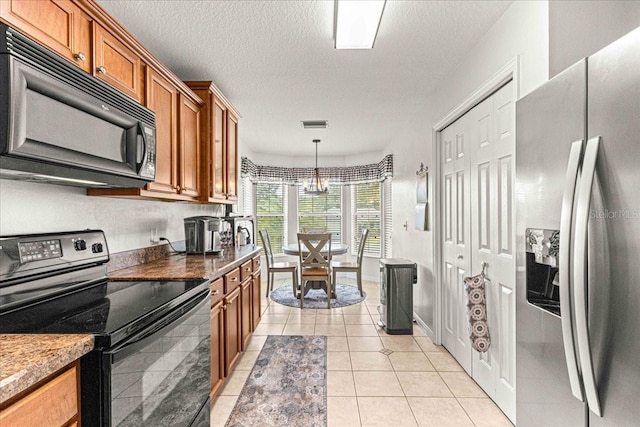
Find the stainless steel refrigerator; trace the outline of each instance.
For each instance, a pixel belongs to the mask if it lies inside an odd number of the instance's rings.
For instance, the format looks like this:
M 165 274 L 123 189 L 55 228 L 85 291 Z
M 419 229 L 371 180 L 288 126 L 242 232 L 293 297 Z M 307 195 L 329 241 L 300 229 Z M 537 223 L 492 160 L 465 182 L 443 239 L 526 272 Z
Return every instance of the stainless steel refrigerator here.
M 640 426 L 640 32 L 638 28 L 602 50 L 572 66 L 516 103 L 517 276 L 516 417 L 518 427 L 537 426 Z

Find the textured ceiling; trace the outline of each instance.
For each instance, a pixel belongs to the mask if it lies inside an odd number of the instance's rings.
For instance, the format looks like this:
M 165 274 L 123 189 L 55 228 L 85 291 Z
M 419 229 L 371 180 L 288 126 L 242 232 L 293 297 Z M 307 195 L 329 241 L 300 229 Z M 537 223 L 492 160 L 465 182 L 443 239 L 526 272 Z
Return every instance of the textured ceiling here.
M 241 1 L 141 0 L 131 1 L 99 0 L 101 5 L 158 58 L 184 80 L 212 79 L 243 116 L 240 123 L 240 140 L 255 152 L 288 155 L 314 155 L 313 138 L 320 138 L 319 155 L 346 155 L 382 150 L 405 125 L 411 109 L 427 101 L 427 97 L 509 7 L 511 1 L 387 1 L 375 45 L 374 50 L 334 50 L 333 45 L 333 1 Z M 327 130 L 304 130 L 300 120 L 329 120 Z

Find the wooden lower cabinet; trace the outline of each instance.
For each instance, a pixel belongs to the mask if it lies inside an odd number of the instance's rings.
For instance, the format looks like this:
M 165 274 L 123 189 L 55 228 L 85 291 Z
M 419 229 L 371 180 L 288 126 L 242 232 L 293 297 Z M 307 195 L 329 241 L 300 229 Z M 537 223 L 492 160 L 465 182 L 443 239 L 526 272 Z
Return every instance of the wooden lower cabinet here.
M 212 283 L 211 287 L 212 291 L 212 302 L 210 318 L 211 320 L 211 386 L 210 395 L 213 399 L 224 382 L 225 374 L 225 367 L 224 363 L 225 357 L 225 332 L 223 303 L 223 296 L 222 292 L 223 286 L 223 279 L 221 278 Z
M 255 257 L 211 283 L 211 389 L 210 396 L 212 400 L 220 390 L 226 379 L 230 375 L 242 352 L 246 350 L 250 339 L 261 318 L 261 279 L 259 257 Z
M 224 319 L 225 347 L 225 376 L 229 375 L 233 367 L 239 358 L 241 350 L 241 324 L 240 287 L 237 287 L 225 297 L 223 301 Z
M 250 275 L 249 278 L 241 284 L 241 300 L 242 322 L 242 350 L 244 351 L 247 346 L 253 330 L 252 311 L 252 297 L 251 293 L 252 289 L 252 280 Z
M 30 392 L 7 406 L 0 409 L 0 426 L 48 426 L 55 427 L 60 426 L 77 425 L 79 418 L 79 367 L 77 361 L 53 377 L 34 386 Z
M 261 274 L 259 269 L 256 273 L 255 271 L 252 278 L 252 293 L 251 291 L 252 299 L 252 330 L 255 330 L 259 323 L 261 319 Z

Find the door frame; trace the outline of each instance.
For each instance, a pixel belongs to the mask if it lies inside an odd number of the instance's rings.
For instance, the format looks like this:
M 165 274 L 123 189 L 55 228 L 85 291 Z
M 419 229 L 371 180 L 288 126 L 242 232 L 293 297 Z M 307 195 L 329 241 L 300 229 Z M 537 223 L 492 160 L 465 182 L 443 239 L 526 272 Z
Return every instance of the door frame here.
M 442 148 L 441 131 L 465 114 L 478 104 L 489 97 L 502 86 L 508 82 L 513 81 L 513 102 L 520 98 L 519 56 L 515 56 L 475 91 L 455 107 L 433 126 L 432 131 L 433 148 L 432 153 L 434 161 L 433 185 L 434 203 L 433 213 L 435 234 L 433 240 L 435 282 L 434 329 L 434 343 L 438 345 L 442 344 L 442 329 L 443 321 L 442 317 L 443 305 L 442 297 L 444 293 L 442 277 L 442 263 L 443 259 L 442 248 L 443 243 L 442 236 L 442 218 L 441 163 Z

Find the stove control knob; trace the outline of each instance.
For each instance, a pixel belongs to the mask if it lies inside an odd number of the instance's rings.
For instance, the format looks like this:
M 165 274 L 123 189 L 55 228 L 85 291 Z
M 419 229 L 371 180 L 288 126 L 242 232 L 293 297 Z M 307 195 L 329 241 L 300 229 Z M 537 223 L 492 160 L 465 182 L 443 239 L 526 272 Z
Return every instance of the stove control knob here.
M 87 246 L 86 245 L 86 241 L 82 239 L 79 239 L 74 242 L 74 247 L 76 251 L 79 251 L 86 250 Z
M 99 253 L 103 252 L 103 247 L 102 243 L 93 243 L 91 249 L 93 253 Z

